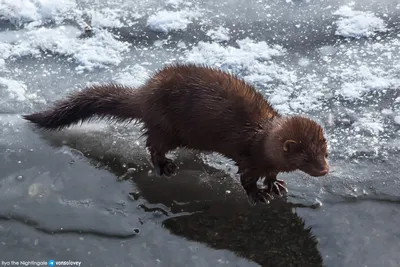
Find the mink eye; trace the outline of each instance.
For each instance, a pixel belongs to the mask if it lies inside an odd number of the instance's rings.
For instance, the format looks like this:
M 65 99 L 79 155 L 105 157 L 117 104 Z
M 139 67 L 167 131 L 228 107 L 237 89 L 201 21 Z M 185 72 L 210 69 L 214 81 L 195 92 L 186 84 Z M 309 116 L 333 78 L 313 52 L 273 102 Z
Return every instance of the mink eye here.
M 325 156 L 325 158 L 328 158 L 328 153 L 326 153 Z

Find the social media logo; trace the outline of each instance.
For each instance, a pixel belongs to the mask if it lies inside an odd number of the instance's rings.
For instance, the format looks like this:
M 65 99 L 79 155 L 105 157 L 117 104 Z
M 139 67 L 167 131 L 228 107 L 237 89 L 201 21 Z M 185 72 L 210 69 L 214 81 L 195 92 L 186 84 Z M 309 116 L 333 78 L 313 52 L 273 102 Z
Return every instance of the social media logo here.
M 55 261 L 53 260 L 49 260 L 48 262 L 48 266 L 55 266 Z

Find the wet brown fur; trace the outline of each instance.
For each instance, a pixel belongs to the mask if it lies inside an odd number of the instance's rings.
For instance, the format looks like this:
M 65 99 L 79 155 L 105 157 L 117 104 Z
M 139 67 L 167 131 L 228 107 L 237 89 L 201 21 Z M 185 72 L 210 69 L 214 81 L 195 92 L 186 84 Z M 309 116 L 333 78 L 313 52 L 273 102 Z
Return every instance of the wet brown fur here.
M 57 101 L 53 108 L 23 117 L 44 129 L 59 129 L 94 118 L 106 118 L 117 121 L 135 120 L 143 123 L 147 140 L 146 145 L 149 149 L 154 167 L 160 174 L 171 175 L 175 170 L 175 164 L 164 155 L 169 151 L 181 147 L 207 152 L 217 152 L 233 160 L 238 165 L 242 184 L 248 194 L 259 190 L 255 184 L 260 177 L 266 177 L 266 181 L 276 181 L 276 175 L 280 172 L 289 172 L 299 169 L 318 177 L 318 171 L 329 168 L 326 161 L 327 149 L 322 128 L 313 120 L 299 116 L 289 117 L 280 115 L 254 87 L 237 77 L 217 69 L 205 66 L 176 64 L 167 66 L 157 72 L 142 86 L 136 89 L 114 84 L 93 85 L 79 92 L 72 93 L 65 100 Z M 285 143 L 288 139 L 295 142 Z

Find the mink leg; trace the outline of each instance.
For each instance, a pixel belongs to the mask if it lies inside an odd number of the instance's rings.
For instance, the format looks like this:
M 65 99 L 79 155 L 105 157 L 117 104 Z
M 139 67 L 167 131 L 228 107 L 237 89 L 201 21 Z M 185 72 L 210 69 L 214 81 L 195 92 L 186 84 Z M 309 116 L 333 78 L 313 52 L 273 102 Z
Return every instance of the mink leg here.
M 146 146 L 149 150 L 151 157 L 151 161 L 153 165 L 155 171 L 158 176 L 165 176 L 169 177 L 175 173 L 177 166 L 173 161 L 165 156 L 168 151 L 169 151 L 175 148 L 167 142 L 161 142 L 165 140 L 155 138 L 157 137 L 150 135 L 147 140 Z
M 288 191 L 286 184 L 287 183 L 282 180 L 280 180 L 276 179 L 276 175 L 272 175 L 274 176 L 266 177 L 266 179 L 265 177 L 264 184 L 268 193 L 273 193 L 280 196 L 284 195 L 281 193 L 283 192 L 287 193 Z
M 165 175 L 165 176 L 169 177 L 174 174 L 177 168 L 177 165 L 170 159 L 165 157 L 165 153 L 156 151 L 152 150 L 154 151 L 149 152 L 151 153 L 151 160 L 156 173 L 159 176 Z
M 270 194 L 264 189 L 260 189 L 257 185 L 257 180 L 258 182 L 259 177 L 250 175 L 251 174 L 243 173 L 240 177 L 241 183 L 246 192 L 247 193 L 249 202 L 253 205 L 260 202 L 264 203 L 268 203 L 270 198 L 271 198 Z

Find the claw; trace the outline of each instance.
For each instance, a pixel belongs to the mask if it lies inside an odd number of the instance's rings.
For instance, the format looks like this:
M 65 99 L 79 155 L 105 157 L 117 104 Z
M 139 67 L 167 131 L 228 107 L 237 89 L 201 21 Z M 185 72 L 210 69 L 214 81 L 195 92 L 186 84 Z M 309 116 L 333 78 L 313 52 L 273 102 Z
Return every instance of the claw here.
M 269 200 L 263 196 L 263 195 L 259 193 L 259 195 L 258 196 L 264 201 L 262 202 L 269 203 Z M 266 195 L 267 193 L 269 197 L 271 197 L 267 192 Z
M 282 196 L 281 192 L 280 191 L 279 184 L 278 186 L 277 182 L 275 182 L 273 183 L 273 187 L 272 191 L 276 194 L 280 196 Z
M 249 204 L 252 206 L 256 205 L 256 203 L 254 199 L 252 197 L 248 196 L 247 201 L 248 199 Z
M 268 193 L 274 193 L 277 195 L 281 196 L 283 195 L 282 192 L 283 190 L 286 194 L 288 191 L 288 190 L 284 181 L 280 180 L 275 180 L 273 181 L 269 181 L 267 184 L 267 189 Z
M 251 205 L 255 205 L 257 203 L 269 203 L 269 199 L 272 199 L 272 196 L 266 191 L 262 189 L 258 188 L 248 194 L 248 200 Z
M 277 188 L 280 188 L 287 193 L 288 191 L 287 187 L 285 182 L 281 180 L 278 180 L 273 183 L 279 187 Z

